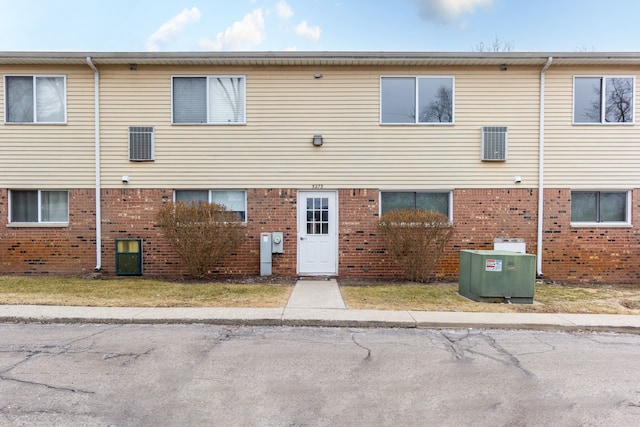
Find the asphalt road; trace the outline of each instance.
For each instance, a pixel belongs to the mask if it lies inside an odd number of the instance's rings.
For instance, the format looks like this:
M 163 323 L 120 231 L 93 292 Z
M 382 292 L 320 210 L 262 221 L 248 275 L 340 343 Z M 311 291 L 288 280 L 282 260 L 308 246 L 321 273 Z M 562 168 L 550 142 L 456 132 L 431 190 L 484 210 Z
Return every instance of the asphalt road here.
M 429 425 L 520 426 L 637 425 L 640 417 L 640 336 L 602 333 L 563 333 L 524 331 L 245 327 L 228 327 L 205 325 L 78 325 L 0 324 L 0 425 L 17 426 L 342 426 L 422 426 Z

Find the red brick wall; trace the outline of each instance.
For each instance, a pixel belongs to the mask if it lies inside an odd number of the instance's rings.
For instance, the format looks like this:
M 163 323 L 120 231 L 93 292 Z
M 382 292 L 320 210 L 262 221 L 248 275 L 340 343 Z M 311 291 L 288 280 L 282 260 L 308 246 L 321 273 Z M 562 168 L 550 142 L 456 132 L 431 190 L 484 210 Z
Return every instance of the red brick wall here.
M 363 277 L 398 276 L 402 274 L 385 252 L 383 243 L 377 234 L 376 228 L 379 217 L 379 191 L 374 189 L 357 189 L 353 190 L 340 190 L 338 195 L 339 211 L 339 276 L 346 277 Z
M 103 274 L 115 274 L 115 238 L 143 238 L 143 268 L 145 276 L 181 276 L 187 273 L 181 260 L 164 239 L 161 230 L 154 225 L 157 212 L 163 204 L 173 199 L 173 190 L 160 190 L 120 189 L 116 190 L 103 190 Z M 247 191 L 247 233 L 245 241 L 241 248 L 212 269 L 212 273 L 226 275 L 254 275 L 260 273 L 259 237 L 261 232 L 283 231 L 284 235 L 284 254 L 273 254 L 272 274 L 291 276 L 296 275 L 296 190 L 278 189 L 256 189 Z
M 635 227 L 571 228 L 570 223 L 570 189 L 547 189 L 545 193 L 545 223 L 543 253 L 543 272 L 546 279 L 562 282 L 618 283 L 640 283 L 640 234 Z M 92 272 L 95 266 L 95 203 L 93 189 L 69 190 L 69 227 L 7 227 L 8 213 L 8 190 L 0 190 L 0 274 L 38 274 L 79 275 Z M 435 272 L 439 277 L 456 278 L 458 273 L 459 253 L 461 249 L 493 249 L 493 238 L 524 238 L 529 253 L 536 253 L 537 189 L 460 189 L 454 191 L 454 236 Z M 172 189 L 103 189 L 102 202 L 102 272 L 108 275 L 115 275 L 115 238 L 143 238 L 145 276 L 181 276 L 187 273 L 181 261 L 162 237 L 162 232 L 154 224 L 158 209 L 173 198 Z M 284 233 L 284 254 L 273 254 L 273 275 L 296 276 L 297 232 L 297 189 L 255 189 L 247 191 L 247 237 L 240 250 L 223 261 L 212 273 L 228 275 L 243 274 L 254 275 L 260 273 L 259 250 L 261 232 L 280 231 Z M 376 226 L 379 215 L 379 192 L 373 188 L 338 191 L 339 216 L 338 256 L 340 277 L 385 277 L 400 276 L 400 272 L 385 252 L 383 243 L 376 233 Z M 640 192 L 635 190 L 632 205 L 632 224 L 640 224 Z
M 455 190 L 453 208 L 455 232 L 442 260 L 438 264 L 434 272 L 437 276 L 445 278 L 457 278 L 459 263 L 459 250 L 464 249 L 493 249 L 494 238 L 516 237 L 525 239 L 528 252 L 535 252 L 536 246 L 537 191 L 529 189 L 474 189 L 472 190 Z M 376 226 L 379 216 L 379 190 L 341 190 L 339 196 L 340 240 L 339 255 L 341 276 L 402 276 L 400 272 L 384 250 L 384 244 L 376 233 Z
M 640 235 L 636 226 L 640 223 L 640 191 L 634 190 L 632 200 L 632 223 L 634 227 L 619 228 L 615 227 L 571 227 L 570 189 L 545 189 L 544 219 L 545 225 L 543 245 L 543 275 L 547 279 L 570 283 L 584 282 L 595 283 L 640 283 Z
M 95 191 L 91 189 L 78 189 L 69 191 L 69 227 L 7 227 L 8 217 L 8 190 L 0 188 L 0 273 L 24 275 L 32 274 L 79 275 L 94 271 L 95 263 Z
M 459 250 L 493 250 L 495 238 L 521 238 L 525 240 L 527 253 L 536 253 L 537 239 L 537 189 L 460 189 L 454 191 L 454 206 L 453 210 L 455 230 L 451 248 L 441 262 L 440 271 L 444 275 L 457 277 L 459 264 Z

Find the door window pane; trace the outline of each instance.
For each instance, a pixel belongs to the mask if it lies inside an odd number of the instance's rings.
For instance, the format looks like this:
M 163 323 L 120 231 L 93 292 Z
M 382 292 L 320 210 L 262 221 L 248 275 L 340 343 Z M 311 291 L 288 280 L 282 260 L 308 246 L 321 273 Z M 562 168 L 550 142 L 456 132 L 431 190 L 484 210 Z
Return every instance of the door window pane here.
M 329 203 L 328 202 L 328 198 L 320 197 L 318 198 L 307 198 L 307 227 L 306 225 L 307 234 L 316 235 L 325 235 L 329 234 L 329 230 L 328 223 L 329 219 L 328 210 Z

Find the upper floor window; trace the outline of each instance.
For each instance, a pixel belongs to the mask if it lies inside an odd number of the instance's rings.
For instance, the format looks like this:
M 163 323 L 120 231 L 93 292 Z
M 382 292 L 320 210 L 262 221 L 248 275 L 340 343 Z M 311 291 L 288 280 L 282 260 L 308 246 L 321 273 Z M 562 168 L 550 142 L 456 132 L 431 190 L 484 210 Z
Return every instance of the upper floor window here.
M 222 205 L 228 210 L 237 214 L 241 221 L 246 221 L 246 192 L 243 190 L 175 190 L 175 202 L 194 202 L 203 201 L 209 203 L 216 203 Z
M 438 123 L 453 124 L 454 98 L 454 77 L 428 76 L 430 77 L 381 77 L 381 124 L 434 124 Z
M 571 223 L 593 223 L 598 224 L 607 223 L 613 225 L 620 224 L 625 225 L 629 224 L 629 219 L 630 215 L 629 208 L 629 191 L 571 191 Z
M 635 79 L 631 77 L 574 77 L 574 123 L 578 124 L 597 123 L 634 123 L 634 105 Z
M 245 124 L 245 76 L 205 76 L 203 77 L 173 77 L 173 123 L 178 124 Z
M 451 221 L 451 211 L 450 206 L 451 196 L 451 192 L 416 192 L 394 191 L 385 191 L 381 193 L 381 213 L 383 214 L 389 211 L 399 209 L 419 209 L 435 211 L 447 216 Z
M 66 123 L 66 80 L 64 76 L 22 75 L 20 76 L 5 76 L 5 123 Z
M 68 203 L 68 192 L 56 190 L 55 191 L 43 190 L 10 190 L 10 223 L 67 223 L 69 214 Z

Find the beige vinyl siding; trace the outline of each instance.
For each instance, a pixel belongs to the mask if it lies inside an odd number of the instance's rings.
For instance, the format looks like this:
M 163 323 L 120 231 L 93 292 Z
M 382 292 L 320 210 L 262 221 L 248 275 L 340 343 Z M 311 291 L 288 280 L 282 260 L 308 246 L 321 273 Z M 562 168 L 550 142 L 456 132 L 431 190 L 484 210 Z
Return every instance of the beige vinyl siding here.
M 638 120 L 638 67 L 594 67 L 568 68 L 552 66 L 547 73 L 546 80 L 545 117 L 545 186 L 578 189 L 628 189 L 640 187 L 640 124 Z M 573 76 L 636 76 L 635 109 L 635 124 L 573 124 Z
M 513 177 L 518 174 L 524 178 L 520 186 L 535 187 L 537 183 L 537 163 L 539 70 L 534 67 L 510 67 L 506 73 L 495 67 L 479 68 L 313 67 L 138 67 L 138 71 L 131 71 L 125 66 L 101 67 L 102 156 L 103 187 L 122 187 L 121 177 L 129 174 L 131 187 L 208 188 L 249 188 L 280 187 L 310 188 L 315 185 L 331 188 L 436 189 L 514 186 Z M 380 124 L 380 75 L 446 75 L 455 77 L 455 124 L 440 126 L 396 126 Z M 213 74 L 236 74 L 246 76 L 246 125 L 171 125 L 171 76 Z M 480 162 L 481 127 L 489 125 L 509 126 L 509 161 L 503 162 Z M 131 125 L 155 126 L 155 162 L 129 163 L 127 131 Z M 314 147 L 311 142 L 313 134 L 323 134 L 323 147 Z M 323 78 L 315 80 L 314 73 L 321 73 Z
M 94 105 L 93 74 L 88 67 L 43 66 L 23 67 L 0 66 L 0 172 L 0 187 L 18 189 L 77 188 L 89 188 L 95 186 L 94 147 Z M 67 97 L 67 123 L 51 125 L 37 124 L 5 124 L 4 100 L 5 94 L 3 77 L 7 74 L 41 75 L 66 75 Z

